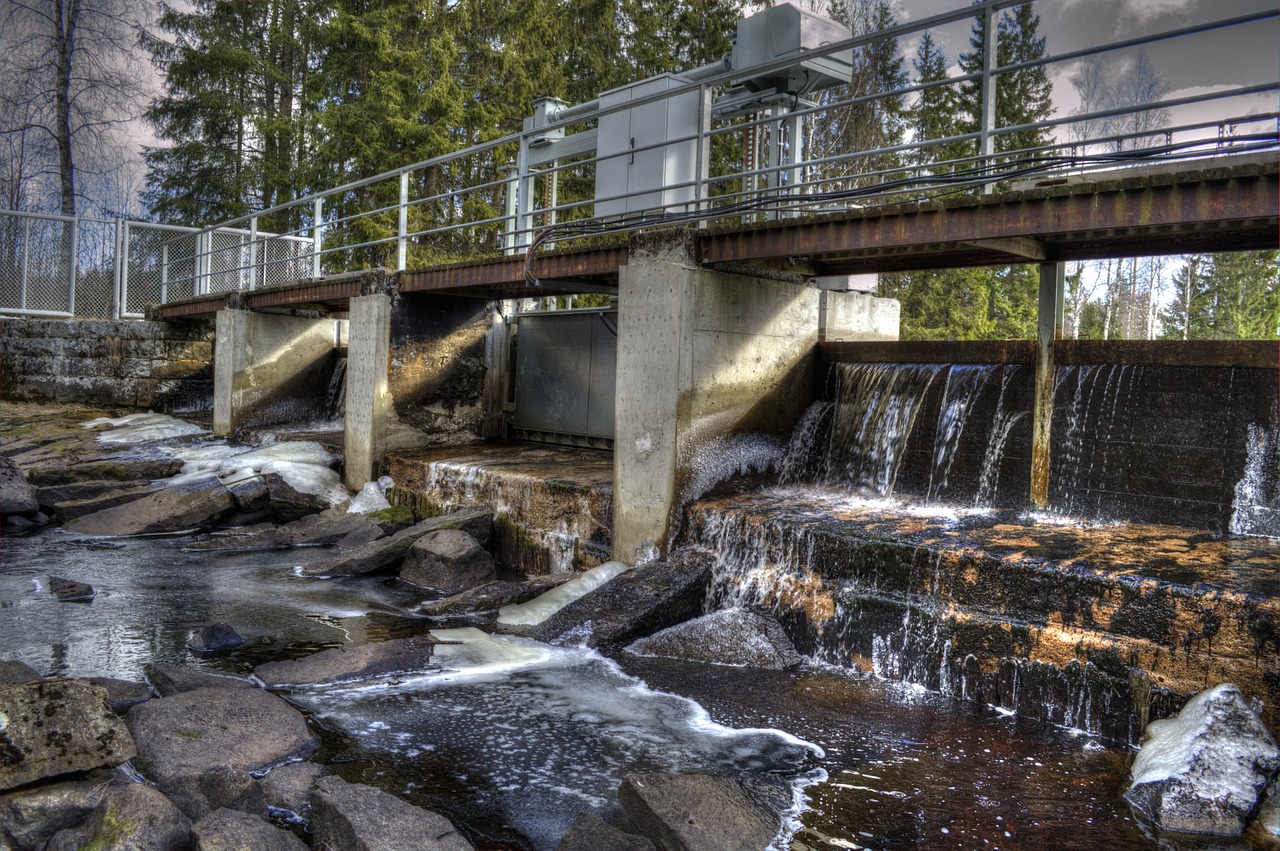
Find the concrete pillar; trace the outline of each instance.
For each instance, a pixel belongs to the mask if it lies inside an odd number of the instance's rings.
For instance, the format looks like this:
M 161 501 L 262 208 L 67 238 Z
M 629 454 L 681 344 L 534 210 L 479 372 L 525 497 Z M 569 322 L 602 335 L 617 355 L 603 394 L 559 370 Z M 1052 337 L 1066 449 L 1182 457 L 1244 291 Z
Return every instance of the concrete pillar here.
M 377 478 L 385 450 L 387 423 L 390 412 L 390 396 L 388 385 L 392 299 L 388 294 L 378 293 L 351 298 L 349 309 L 345 431 L 345 485 L 354 490 Z
M 799 284 L 700 269 L 691 259 L 686 234 L 668 232 L 634 238 L 628 265 L 621 270 L 618 330 L 613 557 L 633 563 L 645 551 L 665 552 L 683 484 L 689 476 L 697 450 L 718 439 L 740 432 L 788 433 L 812 398 L 811 361 L 819 327 L 819 291 Z
M 334 320 L 259 313 L 236 308 L 217 312 L 214 363 L 214 433 L 226 436 L 243 427 L 275 424 L 314 415 L 317 396 L 322 402 L 331 371 L 335 334 Z

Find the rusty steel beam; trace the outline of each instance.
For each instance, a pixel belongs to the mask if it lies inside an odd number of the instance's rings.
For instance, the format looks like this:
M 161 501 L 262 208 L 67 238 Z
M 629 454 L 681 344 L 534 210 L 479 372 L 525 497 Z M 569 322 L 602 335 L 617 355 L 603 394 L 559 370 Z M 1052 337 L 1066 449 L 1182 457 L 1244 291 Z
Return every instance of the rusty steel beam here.
M 524 254 L 471 263 L 445 265 L 401 273 L 399 290 L 403 293 L 478 288 L 493 288 L 521 290 L 526 288 Z M 576 249 L 535 256 L 531 270 L 538 279 L 547 281 L 545 294 L 552 294 L 557 279 L 570 279 L 579 288 L 585 278 L 612 284 L 616 278 L 618 268 L 626 263 L 628 254 L 626 244 L 600 248 Z
M 317 303 L 346 305 L 350 299 L 361 295 L 362 281 L 358 278 L 348 278 L 343 280 L 329 281 L 309 281 L 267 289 L 242 292 L 243 306 L 248 309 L 295 306 L 306 303 Z
M 1191 243 L 1195 250 L 1234 250 L 1280 246 L 1280 183 L 1274 163 L 1039 188 L 1025 191 L 918 204 L 863 209 L 836 215 L 711 230 L 698 234 L 700 263 L 718 263 L 802 258 L 824 263 L 828 270 L 934 268 L 944 266 L 1009 263 L 1007 251 L 979 249 L 984 240 L 1036 240 L 1044 246 L 1045 260 L 1058 261 L 1124 255 L 1183 253 Z

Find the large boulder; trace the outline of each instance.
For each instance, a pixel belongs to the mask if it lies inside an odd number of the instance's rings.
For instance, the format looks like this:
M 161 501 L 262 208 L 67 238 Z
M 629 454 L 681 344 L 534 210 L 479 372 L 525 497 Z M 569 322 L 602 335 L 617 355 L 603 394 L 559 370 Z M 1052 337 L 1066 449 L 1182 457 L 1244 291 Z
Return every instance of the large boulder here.
M 400 578 L 412 584 L 452 594 L 496 580 L 496 568 L 493 556 L 481 547 L 473 537 L 459 529 L 442 529 L 424 535 L 412 545 L 400 571 Z
M 383 534 L 382 526 L 376 521 L 363 515 L 350 513 L 340 508 L 329 508 L 323 511 L 305 516 L 280 526 L 272 526 L 230 534 L 192 543 L 185 549 L 199 551 L 238 551 L 273 550 L 334 544 L 358 532 L 363 532 L 372 536 L 369 540 L 374 540 Z
M 260 689 L 240 689 L 204 688 L 146 702 L 130 708 L 126 721 L 138 747 L 138 767 L 161 785 L 184 776 L 224 768 L 258 771 L 288 760 L 308 756 L 318 747 L 318 741 L 310 731 L 302 714 L 282 699 Z
M 781 828 L 781 810 L 776 807 L 776 791 L 762 781 L 697 774 L 654 773 L 626 776 L 618 789 L 619 801 L 632 827 L 652 840 L 660 851 L 744 851 L 748 849 L 763 849 L 771 845 Z
M 630 644 L 626 650 L 634 655 L 682 659 L 715 664 L 781 670 L 797 666 L 803 661 L 780 623 L 771 616 L 740 608 L 732 608 L 715 612 L 663 630 Z
M 59 831 L 81 825 L 91 815 L 104 789 L 112 781 L 113 773 L 107 770 L 98 770 L 66 781 L 40 784 L 6 793 L 0 795 L 0 848 L 10 848 L 16 851 L 39 851 L 52 836 Z
M 556 851 L 617 851 L 655 851 L 655 847 L 649 839 L 624 832 L 588 812 L 584 812 L 579 815 L 556 847 Z
M 74 483 L 108 480 L 119 482 L 165 479 L 177 475 L 184 465 L 183 461 L 174 458 L 152 459 L 137 459 L 111 458 L 68 465 L 64 464 L 44 466 L 31 470 L 28 478 L 32 483 L 41 487 Z
M 34 514 L 40 509 L 35 490 L 15 462 L 6 457 L 0 457 L 0 515 L 6 516 L 16 514 Z
M 123 536 L 181 531 L 200 527 L 215 520 L 234 509 L 234 500 L 230 492 L 213 474 L 172 485 L 126 504 L 77 518 L 63 525 L 65 529 L 83 534 L 97 536 Z
M 462 529 L 478 541 L 487 541 L 492 525 L 492 513 L 486 509 L 465 509 L 448 514 L 424 520 L 408 528 L 359 548 L 304 565 L 300 573 L 310 576 L 353 576 L 394 568 L 404 561 L 414 543 L 430 532 L 446 529 Z
M 83 851 L 90 849 L 105 851 L 188 851 L 191 841 L 191 821 L 159 791 L 142 784 L 129 784 L 109 790 L 82 827 L 59 832 L 48 843 L 45 851 Z
M 293 521 L 305 516 L 318 513 L 331 508 L 332 504 L 326 494 L 298 489 L 278 472 L 268 472 L 263 477 L 268 493 L 267 504 L 282 520 Z
M 156 695 L 146 683 L 107 677 L 86 677 L 84 681 L 106 690 L 110 707 L 113 711 L 120 712 L 134 705 L 151 699 Z
M 1141 816 L 1164 831 L 1236 837 L 1242 834 L 1264 791 L 1280 770 L 1280 750 L 1269 732 L 1235 685 L 1226 683 L 1200 693 L 1190 699 L 1178 716 L 1153 722 L 1147 726 L 1145 737 L 1130 772 L 1132 783 L 1124 796 Z
M 18 660 L 0 660 L 0 684 L 13 683 L 24 683 L 42 679 L 41 674 L 29 665 Z
M 275 809 L 288 812 L 299 818 L 309 819 L 311 811 L 311 794 L 315 786 L 328 772 L 324 766 L 311 762 L 296 762 L 274 768 L 263 778 L 262 784 L 268 806 Z
M 212 655 L 227 653 L 244 644 L 245 640 L 231 625 L 225 622 L 218 622 L 201 628 L 194 633 L 187 644 L 188 648 L 197 654 Z
M 699 615 L 710 579 L 712 562 L 709 555 L 694 551 L 684 551 L 665 561 L 657 561 L 635 567 L 561 609 L 533 629 L 532 637 L 546 643 L 554 643 L 570 636 L 592 648 L 622 645 Z
M 101 767 L 114 767 L 132 758 L 136 752 L 130 733 L 108 706 L 106 690 L 75 680 L 42 680 L 33 682 L 0 685 L 0 790 L 12 789 L 38 780 Z
M 193 827 L 197 851 L 307 851 L 308 846 L 290 832 L 276 827 L 259 818 L 231 809 L 218 809 L 199 820 Z
M 261 782 L 245 771 L 233 768 L 219 768 L 174 777 L 165 782 L 163 790 L 173 803 L 186 815 L 194 821 L 202 818 L 212 812 L 223 808 L 243 812 L 259 819 L 266 819 L 268 803 Z
M 353 851 L 403 851 L 411 848 L 420 851 L 474 851 L 473 846 L 442 816 L 412 805 L 390 794 L 363 784 L 350 784 L 334 775 L 319 780 L 312 794 L 312 829 L 316 846 Z
M 102 511 L 131 503 L 139 499 L 162 490 L 164 485 L 150 483 L 143 485 L 127 486 L 119 482 L 110 483 L 112 489 L 94 497 L 75 500 L 68 500 L 45 503 L 43 494 L 45 489 L 41 489 L 41 504 L 48 507 L 62 523 Z
M 386 641 L 347 645 L 318 652 L 297 660 L 284 660 L 266 663 L 257 667 L 254 674 L 266 687 L 279 687 L 350 681 L 420 670 L 429 665 L 436 641 L 427 635 Z
M 153 662 L 146 665 L 144 671 L 147 680 L 160 696 L 166 697 L 184 692 L 207 688 L 246 689 L 255 687 L 249 681 L 241 678 L 207 672 L 199 669 L 170 664 Z
M 573 574 L 563 573 L 534 577 L 522 582 L 498 580 L 437 600 L 430 601 L 417 606 L 418 613 L 434 619 L 447 619 L 492 613 L 505 606 L 516 605 L 529 601 L 572 578 Z

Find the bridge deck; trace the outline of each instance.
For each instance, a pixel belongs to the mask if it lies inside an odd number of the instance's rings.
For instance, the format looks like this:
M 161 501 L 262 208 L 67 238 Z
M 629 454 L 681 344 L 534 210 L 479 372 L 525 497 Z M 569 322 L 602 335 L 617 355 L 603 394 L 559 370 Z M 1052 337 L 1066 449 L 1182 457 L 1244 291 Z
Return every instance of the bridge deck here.
M 1188 163 L 1107 173 L 1020 188 L 998 194 L 862 208 L 755 224 L 714 227 L 696 231 L 697 256 L 710 266 L 769 266 L 800 274 L 833 275 L 1149 255 L 1280 248 L 1280 168 L 1274 153 L 1260 156 L 1220 157 L 1209 167 L 1194 168 Z M 525 281 L 525 256 L 490 257 L 398 273 L 398 292 L 462 294 L 485 298 L 507 298 L 607 290 L 616 286 L 618 268 L 628 261 L 627 243 L 618 236 L 590 247 L 559 250 L 537 255 L 530 266 L 542 287 L 532 287 Z M 367 285 L 364 275 L 352 274 L 299 282 L 245 293 L 224 293 L 158 306 L 151 314 L 164 319 L 211 314 L 225 307 L 229 299 L 248 309 L 314 307 L 339 311 Z

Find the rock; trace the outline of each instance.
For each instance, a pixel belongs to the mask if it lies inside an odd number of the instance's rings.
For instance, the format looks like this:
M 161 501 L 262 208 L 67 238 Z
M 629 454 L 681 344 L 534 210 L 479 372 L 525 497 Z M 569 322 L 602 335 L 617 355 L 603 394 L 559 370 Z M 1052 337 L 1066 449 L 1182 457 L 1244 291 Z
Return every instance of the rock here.
M 317 782 L 329 772 L 320 764 L 309 762 L 296 762 L 274 768 L 263 778 L 262 784 L 268 806 L 272 808 L 286 811 L 302 818 L 309 818 L 311 810 L 310 796 Z
M 88 601 L 93 599 L 97 592 L 91 585 L 52 575 L 48 577 L 49 590 L 59 601 Z
M 211 655 L 229 652 L 244 644 L 245 640 L 229 623 L 219 622 L 214 624 L 203 627 L 195 633 L 187 644 L 188 648 L 194 652 L 201 654 Z
M 214 476 L 210 475 L 173 485 L 126 504 L 77 518 L 64 525 L 69 531 L 96 536 L 120 536 L 181 531 L 199 527 L 210 522 L 235 508 L 231 492 Z
M 113 482 L 114 490 L 93 498 L 70 501 L 58 502 L 49 506 L 63 523 L 104 510 L 128 504 L 163 489 L 163 485 L 149 484 L 129 487 Z
M 151 699 L 155 696 L 150 687 L 145 683 L 105 677 L 89 677 L 82 680 L 107 691 L 109 707 L 114 711 L 119 712 L 132 706 Z
M 259 818 L 231 809 L 217 809 L 199 820 L 193 827 L 197 851 L 307 851 L 308 846 L 291 833 L 276 827 Z
M 318 782 L 312 796 L 312 828 L 315 846 L 352 851 L 403 851 L 411 848 L 420 851 L 474 851 L 473 847 L 444 816 L 414 806 L 394 796 L 363 784 L 350 784 L 335 776 L 328 776 Z
M 49 516 L 38 510 L 34 515 L 31 515 L 32 522 L 37 526 L 44 526 L 49 524 L 50 520 Z
M 253 674 L 267 687 L 295 686 L 355 680 L 423 669 L 430 663 L 436 641 L 427 635 L 386 641 L 347 645 L 322 651 L 297 660 L 284 660 L 266 663 L 257 667 Z
M 177 475 L 185 463 L 179 459 L 167 458 L 163 459 L 116 459 L 95 461 L 67 466 L 47 466 L 32 470 L 28 478 L 35 485 L 44 486 L 104 480 L 123 481 L 151 480 L 164 479 Z
M 222 808 L 239 811 L 264 820 L 267 814 L 267 801 L 261 783 L 245 771 L 232 768 L 221 768 L 169 778 L 160 788 L 181 811 L 194 821 Z
M 556 851 L 655 851 L 655 846 L 648 838 L 625 833 L 588 812 L 584 812 L 579 815 L 556 847 Z
M 110 480 L 104 479 L 43 486 L 36 488 L 37 500 L 41 506 L 57 510 L 62 505 L 95 500 L 109 496 L 115 493 L 137 489 L 154 490 L 164 485 L 139 485 L 135 483 L 123 483 L 118 480 Z
M 342 538 L 334 543 L 334 547 L 340 551 L 347 552 L 357 550 L 383 537 L 385 533 L 380 525 L 370 525 L 354 529 Z
M 245 689 L 254 688 L 254 684 L 242 678 L 210 673 L 198 669 L 161 663 L 148 663 L 144 669 L 146 679 L 160 696 L 165 697 L 198 689 L 211 688 Z
M 438 600 L 423 603 L 416 609 L 420 614 L 439 619 L 494 612 L 505 606 L 519 604 L 531 600 L 571 578 L 574 574 L 565 573 L 534 577 L 522 582 L 496 581 Z
M 711 560 L 708 555 L 693 551 L 682 551 L 667 561 L 657 561 L 635 567 L 561 609 L 533 629 L 532 637 L 547 644 L 564 639 L 570 633 L 591 648 L 624 644 L 700 615 L 711 571 Z
M 301 574 L 313 576 L 345 576 L 360 575 L 395 567 L 404 560 L 413 544 L 428 533 L 443 529 L 462 529 L 478 541 L 488 537 L 492 522 L 492 513 L 485 509 L 466 509 L 426 520 L 355 550 L 304 565 Z
M 39 851 L 52 836 L 59 831 L 76 827 L 88 819 L 114 775 L 111 771 L 101 770 L 67 781 L 36 785 L 0 795 L 0 848 L 8 847 L 18 851 Z
M 100 767 L 114 767 L 132 758 L 136 753 L 134 743 L 124 724 L 110 711 L 105 690 L 77 680 L 42 680 L 35 682 L 0 685 L 0 790 L 12 789 L 37 780 Z
M 0 664 L 0 684 L 13 683 L 22 683 L 41 680 L 43 676 L 33 668 L 18 660 L 2 660 Z
M 186 550 L 231 551 L 273 550 L 324 545 L 339 541 L 355 532 L 363 531 L 372 533 L 372 539 L 382 536 L 382 528 L 377 522 L 361 515 L 352 515 L 338 508 L 330 508 L 316 514 L 309 515 L 281 526 L 272 526 L 237 535 L 229 535 L 193 543 Z
M 764 849 L 772 843 L 781 826 L 781 812 L 769 804 L 770 797 L 760 784 L 738 778 L 713 777 L 708 775 L 656 773 L 626 776 L 618 789 L 618 798 L 630 824 L 663 851 L 743 851 L 747 849 Z
M 1223 684 L 1193 696 L 1176 717 L 1154 721 L 1147 726 L 1145 738 L 1130 770 L 1132 784 L 1124 795 L 1140 816 L 1164 831 L 1236 837 L 1242 834 L 1264 790 L 1280 770 L 1280 748 L 1234 684 Z
M 186 775 L 223 768 L 232 768 L 244 771 L 259 771 L 287 760 L 305 757 L 316 749 L 318 741 L 308 729 L 303 715 L 282 699 L 260 689 L 204 688 L 146 702 L 130 708 L 126 720 L 138 747 L 138 768 L 161 784 Z
M 237 509 L 243 512 L 252 512 L 260 510 L 268 504 L 269 496 L 269 490 L 266 482 L 262 476 L 254 475 L 231 481 L 223 481 L 225 485 L 231 493 Z
M 190 820 L 159 791 L 142 784 L 129 784 L 111 789 L 94 810 L 87 823 L 80 828 L 58 832 L 49 843 L 46 851 L 188 851 L 192 838 Z
M 628 652 L 642 656 L 674 658 L 716 664 L 779 670 L 795 667 L 803 661 L 779 622 L 770 616 L 740 608 L 733 608 L 715 612 L 663 630 L 633 643 L 626 648 Z
M 6 529 L 12 532 L 25 532 L 35 527 L 35 522 L 22 515 L 13 514 L 4 516 L 4 525 Z
M 450 593 L 466 590 L 494 580 L 497 576 L 494 558 L 465 532 L 457 529 L 443 529 L 426 534 L 413 544 L 400 571 L 400 578 L 416 585 Z
M 307 492 L 296 489 L 279 473 L 270 472 L 263 475 L 268 491 L 268 506 L 287 522 L 330 509 L 332 504 L 326 495 Z
M 7 457 L 0 457 L 0 516 L 33 514 L 39 510 L 40 506 L 34 489 L 16 463 Z

